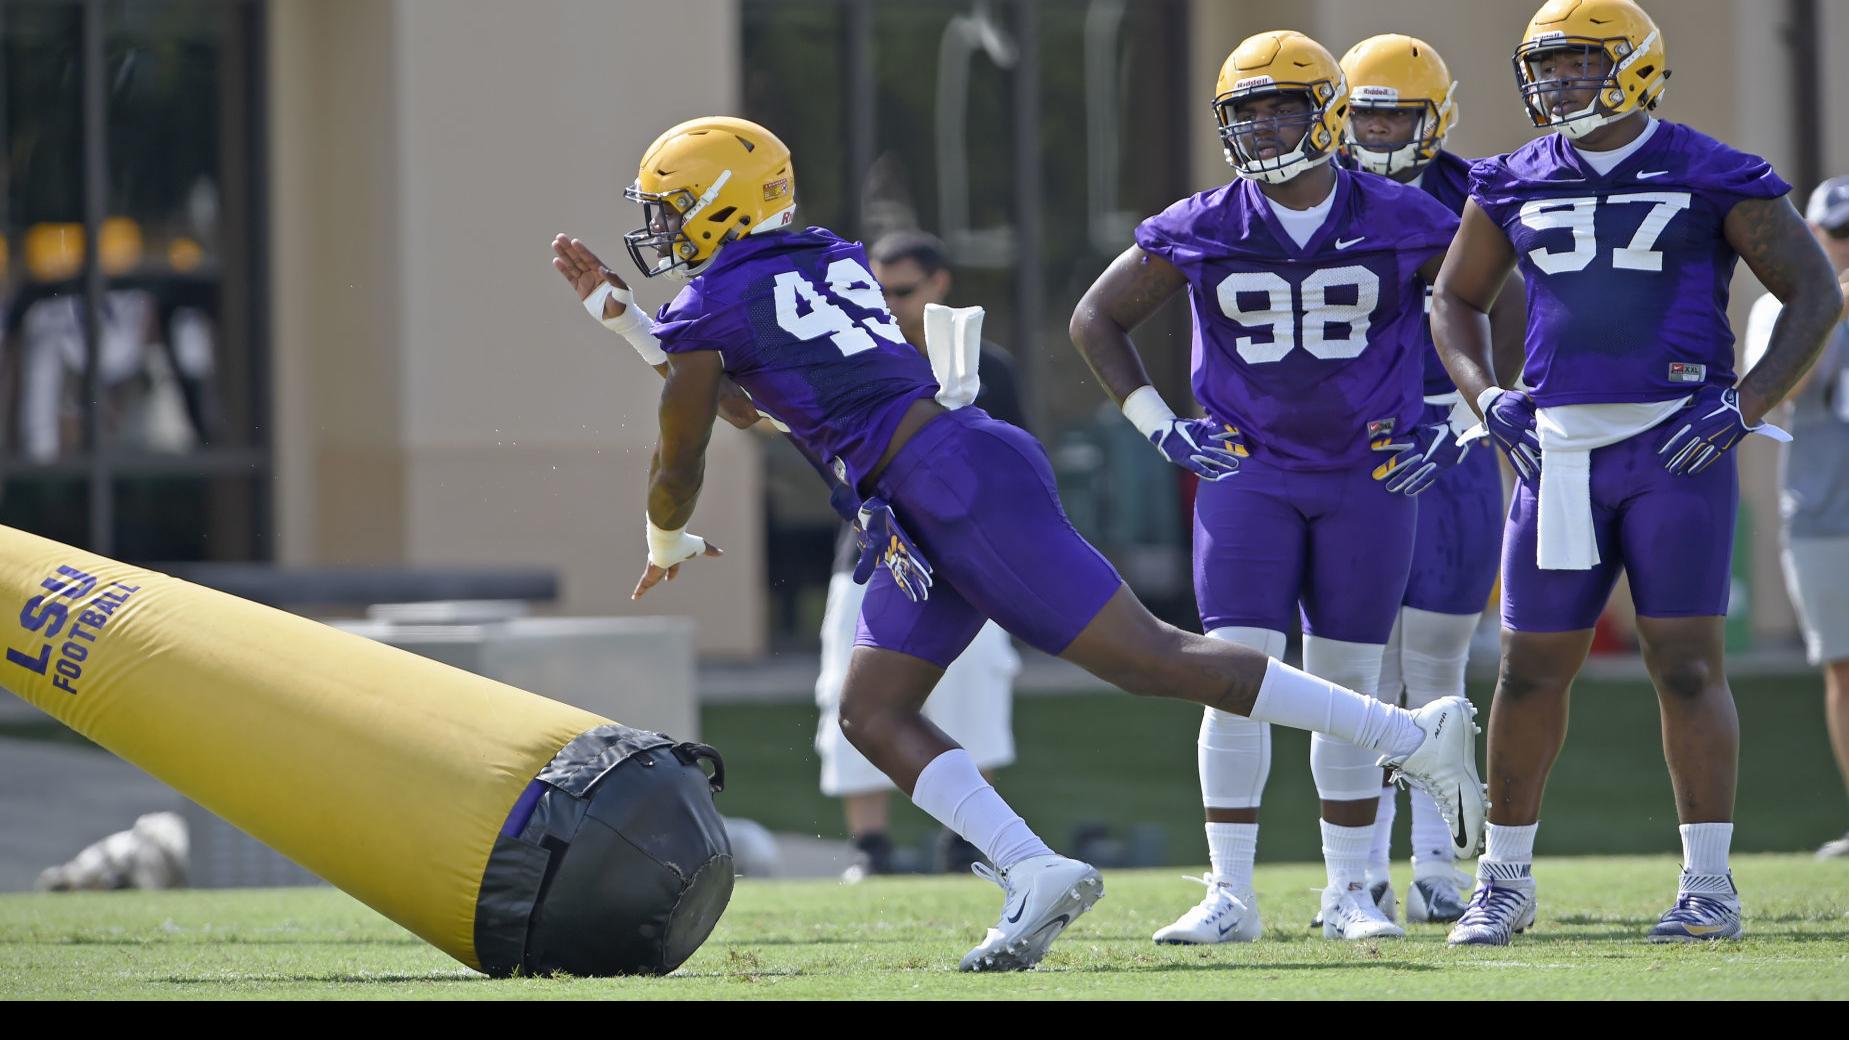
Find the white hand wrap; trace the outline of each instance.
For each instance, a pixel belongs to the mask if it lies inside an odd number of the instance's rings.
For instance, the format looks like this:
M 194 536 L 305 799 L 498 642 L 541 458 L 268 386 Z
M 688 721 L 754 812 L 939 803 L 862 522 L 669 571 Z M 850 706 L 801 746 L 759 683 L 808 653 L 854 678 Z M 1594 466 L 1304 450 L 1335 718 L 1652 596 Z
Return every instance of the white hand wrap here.
M 625 338 L 644 361 L 652 367 L 663 363 L 668 359 L 652 330 L 653 322 L 635 302 L 633 293 L 627 289 L 620 289 L 606 280 L 582 301 L 590 315 L 608 330 Z M 624 307 L 622 313 L 608 320 L 603 317 L 606 301 L 612 298 Z
M 659 568 L 666 569 L 704 552 L 707 543 L 703 538 L 687 533 L 685 528 L 670 531 L 660 529 L 649 519 L 646 528 L 649 563 Z
M 1124 416 L 1148 439 L 1166 432 L 1177 417 L 1174 411 L 1151 385 L 1146 385 L 1129 394 L 1121 405 Z

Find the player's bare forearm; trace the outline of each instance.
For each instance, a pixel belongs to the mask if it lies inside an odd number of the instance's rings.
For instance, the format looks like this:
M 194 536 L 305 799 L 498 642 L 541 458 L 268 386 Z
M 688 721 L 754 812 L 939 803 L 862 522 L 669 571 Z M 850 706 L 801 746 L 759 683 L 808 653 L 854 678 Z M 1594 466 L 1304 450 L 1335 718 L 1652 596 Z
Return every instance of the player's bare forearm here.
M 703 350 L 672 356 L 663 389 L 659 413 L 660 435 L 652 463 L 648 505 L 648 517 L 659 529 L 676 530 L 686 526 L 692 515 L 703 481 L 705 454 L 718 408 L 720 386 L 725 377 L 717 352 Z
M 1134 245 L 1114 260 L 1081 299 L 1068 325 L 1071 339 L 1106 392 L 1119 404 L 1131 393 L 1151 382 L 1129 333 L 1186 286 L 1185 275 L 1164 259 L 1146 253 Z
M 1477 397 L 1489 386 L 1497 385 L 1490 314 L 1514 265 L 1514 252 L 1504 232 L 1472 202 L 1467 202 L 1459 230 L 1444 258 L 1433 285 L 1431 324 L 1435 347 L 1450 377 L 1474 410 Z
M 1505 387 L 1514 386 L 1525 363 L 1526 303 L 1525 282 L 1517 275 L 1511 275 L 1506 281 L 1489 313 L 1492 359 L 1497 384 Z
M 1740 382 L 1739 410 L 1748 424 L 1756 424 L 1797 386 L 1821 353 L 1827 336 L 1843 312 L 1843 295 L 1830 262 L 1788 199 L 1782 198 L 1744 200 L 1731 208 L 1723 226 L 1727 240 L 1756 276 L 1783 305 L 1772 330 L 1764 356 Z

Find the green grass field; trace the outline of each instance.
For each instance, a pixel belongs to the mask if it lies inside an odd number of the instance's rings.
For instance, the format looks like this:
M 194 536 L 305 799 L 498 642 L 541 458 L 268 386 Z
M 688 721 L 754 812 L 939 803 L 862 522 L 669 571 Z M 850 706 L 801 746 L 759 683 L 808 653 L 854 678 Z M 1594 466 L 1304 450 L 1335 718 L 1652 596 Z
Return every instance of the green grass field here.
M 1057 847 L 1067 847 L 1080 826 L 1101 824 L 1123 838 L 1136 826 L 1161 829 L 1161 863 L 1192 863 L 1206 859 L 1194 749 L 1201 711 L 1189 704 L 1111 694 L 1016 697 L 1014 725 L 1019 762 L 998 777 L 999 790 Z M 1547 790 L 1538 842 L 1540 855 L 1679 853 L 1673 801 L 1662 753 L 1656 699 L 1647 681 L 1583 681 L 1574 686 L 1570 733 Z M 1811 849 L 1849 829 L 1849 809 L 1823 726 L 1823 690 L 1820 676 L 1738 678 L 1734 683 L 1742 734 L 1734 848 L 1739 851 L 1788 852 Z M 812 746 L 817 715 L 812 704 L 794 703 L 716 705 L 703 712 L 703 738 L 725 754 L 729 786 L 718 800 L 723 813 L 757 820 L 777 831 L 843 836 L 840 807 L 818 793 L 819 762 Z M 1318 808 L 1309 771 L 1307 734 L 1274 728 L 1273 763 L 1265 797 L 1260 862 L 1302 862 L 1319 860 Z M 920 841 L 937 826 L 903 799 L 894 799 L 894 834 L 903 841 Z M 1470 691 L 1486 723 L 1490 691 L 1487 684 L 1473 683 Z M 1397 848 L 1407 849 L 1408 813 L 1401 802 Z
M 954 971 L 957 960 L 995 916 L 1000 893 L 974 878 L 900 878 L 847 886 L 832 882 L 743 882 L 713 938 L 677 973 L 662 979 L 484 979 L 334 889 L 0 896 L 0 1001 L 27 998 L 407 998 L 578 999 L 999 998 L 1254 999 L 1849 998 L 1849 865 L 1792 856 L 1742 856 L 1735 869 L 1749 913 L 1747 940 L 1701 947 L 1651 946 L 1639 938 L 1670 897 L 1677 865 L 1672 856 L 1548 859 L 1538 864 L 1542 913 L 1536 930 L 1504 949 L 1448 949 L 1440 926 L 1414 926 L 1407 940 L 1354 944 L 1323 941 L 1304 928 L 1321 882 L 1320 866 L 1288 865 L 1261 867 L 1257 888 L 1268 926 L 1263 942 L 1234 948 L 1157 947 L 1147 936 L 1199 893 L 1170 870 L 1111 872 L 1104 901 L 1061 940 L 1039 970 L 1025 975 L 967 976 Z

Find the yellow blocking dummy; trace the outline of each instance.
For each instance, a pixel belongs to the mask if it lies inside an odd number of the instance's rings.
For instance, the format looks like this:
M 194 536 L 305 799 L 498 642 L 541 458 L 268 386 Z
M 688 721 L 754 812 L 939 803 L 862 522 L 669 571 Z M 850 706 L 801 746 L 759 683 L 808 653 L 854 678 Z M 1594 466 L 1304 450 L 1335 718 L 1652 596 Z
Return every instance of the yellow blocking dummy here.
M 270 608 L 0 526 L 0 633 L 4 633 L 0 684 L 468 965 L 493 973 L 561 968 L 583 974 L 671 970 L 707 936 L 732 889 L 730 857 L 697 761 L 664 736 L 620 727 L 594 714 Z M 522 951 L 542 929 L 548 884 L 590 811 L 592 788 L 649 748 L 668 765 L 685 765 L 698 779 L 698 795 L 674 798 L 647 827 L 691 827 L 703 852 L 666 868 L 667 886 L 647 878 L 640 910 L 633 891 L 620 896 L 643 941 L 673 930 L 678 949 L 612 960 L 609 951 L 574 950 L 574 936 L 554 937 L 545 957 Z M 498 893 L 500 950 L 478 952 L 478 898 L 488 886 Z M 709 878 L 692 907 L 712 919 L 667 923 L 697 875 Z M 578 891 L 553 916 L 596 917 L 598 894 Z M 577 870 L 607 889 L 611 875 L 586 853 Z M 517 862 L 496 887 L 490 862 L 499 848 Z M 629 772 L 665 775 L 652 758 Z M 599 734 L 622 732 L 621 752 Z M 629 931 L 629 922 L 603 921 L 605 930 Z

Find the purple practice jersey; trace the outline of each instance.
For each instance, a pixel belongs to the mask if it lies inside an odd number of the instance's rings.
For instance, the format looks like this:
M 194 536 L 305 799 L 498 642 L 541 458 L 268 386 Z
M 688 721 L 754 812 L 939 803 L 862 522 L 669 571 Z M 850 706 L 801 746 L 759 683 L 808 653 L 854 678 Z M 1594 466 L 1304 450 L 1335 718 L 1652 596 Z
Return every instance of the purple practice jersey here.
M 1680 124 L 1659 121 L 1650 139 L 1606 174 L 1600 175 L 1562 135 L 1552 133 L 1508 154 L 1478 161 L 1470 169 L 1470 197 L 1509 237 L 1527 287 L 1526 382 L 1539 405 L 1661 401 L 1686 396 L 1705 384 L 1733 384 L 1733 336 L 1726 312 L 1736 254 L 1724 238 L 1723 222 L 1736 202 L 1782 196 L 1791 189 L 1766 162 Z
M 666 353 L 718 350 L 726 373 L 749 394 L 760 411 L 788 428 L 793 437 L 816 458 L 826 460 L 839 477 L 856 486 L 877 465 L 909 404 L 939 391 L 927 358 L 904 340 L 868 267 L 864 248 L 817 226 L 805 230 L 771 232 L 730 243 L 658 313 L 655 331 Z
M 1436 157 L 1425 166 L 1417 186 L 1453 213 L 1461 216 L 1468 193 L 1469 161 L 1447 151 L 1440 150 Z M 1424 356 L 1424 394 L 1429 397 L 1452 393 L 1456 388 L 1438 356 L 1430 330 L 1429 312 L 1430 286 L 1427 290 L 1426 320 L 1423 324 Z
M 1145 252 L 1165 258 L 1187 277 L 1193 316 L 1192 379 L 1195 395 L 1210 416 L 1244 430 L 1254 456 L 1286 469 L 1336 469 L 1371 462 L 1368 425 L 1386 421 L 1404 432 L 1421 413 L 1420 358 L 1425 291 L 1416 269 L 1448 246 L 1459 219 L 1425 193 L 1382 177 L 1338 168 L 1330 216 L 1303 248 L 1287 234 L 1255 183 L 1243 180 L 1181 200 L 1139 226 L 1135 241 Z

